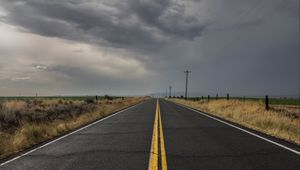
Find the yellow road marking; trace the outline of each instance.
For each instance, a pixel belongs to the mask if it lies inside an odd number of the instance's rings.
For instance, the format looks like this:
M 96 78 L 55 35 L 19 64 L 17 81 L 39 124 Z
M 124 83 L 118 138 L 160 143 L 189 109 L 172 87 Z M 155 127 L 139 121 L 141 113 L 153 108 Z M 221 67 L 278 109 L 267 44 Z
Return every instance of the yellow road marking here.
M 158 104 L 159 119 L 160 134 L 160 138 L 161 154 L 161 164 L 162 170 L 167 170 L 167 163 L 166 156 L 165 145 L 163 133 L 162 121 L 161 117 L 160 108 L 159 102 Z
M 154 126 L 152 140 L 150 155 L 148 170 L 158 170 L 158 107 L 156 107 L 156 111 L 155 116 Z M 156 105 L 158 105 L 158 100 L 157 103 Z
M 153 133 L 152 138 L 151 148 L 149 161 L 148 170 L 158 170 L 158 141 L 158 135 L 160 135 L 160 139 L 161 155 L 161 169 L 163 170 L 167 170 L 167 166 L 166 155 L 164 139 L 163 132 L 161 116 L 160 111 L 160 106 L 158 101 L 157 99 L 156 108 L 155 117 Z

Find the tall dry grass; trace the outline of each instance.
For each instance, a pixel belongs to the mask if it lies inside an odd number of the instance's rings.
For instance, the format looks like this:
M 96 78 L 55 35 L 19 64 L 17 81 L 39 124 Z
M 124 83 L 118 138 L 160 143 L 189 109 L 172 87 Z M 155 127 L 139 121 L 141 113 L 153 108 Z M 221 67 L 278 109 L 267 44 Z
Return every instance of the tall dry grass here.
M 80 127 L 83 125 L 106 116 L 114 112 L 148 99 L 147 97 L 129 97 L 124 99 L 92 101 L 74 101 L 54 100 L 32 101 L 12 101 L 0 103 L 0 158 L 3 158 L 32 146 L 36 144 L 50 139 L 57 136 L 62 135 L 72 130 Z
M 267 134 L 273 136 L 286 140 L 299 145 L 300 143 L 300 119 L 280 111 L 273 109 L 268 110 L 270 111 L 265 110 L 264 103 L 261 101 L 253 101 L 229 100 L 221 99 L 217 100 L 205 101 L 187 101 L 180 99 L 170 99 L 170 100 L 196 109 L 202 111 L 207 112 L 230 121 L 240 124 L 247 127 Z

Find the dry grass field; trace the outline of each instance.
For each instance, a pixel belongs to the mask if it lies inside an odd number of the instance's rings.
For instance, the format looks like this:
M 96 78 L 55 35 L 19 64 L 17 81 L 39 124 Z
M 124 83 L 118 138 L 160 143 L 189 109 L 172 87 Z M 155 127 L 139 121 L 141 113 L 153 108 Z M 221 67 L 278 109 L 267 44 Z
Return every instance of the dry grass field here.
M 186 101 L 182 99 L 168 99 L 170 100 L 196 109 L 202 111 L 207 112 L 230 121 L 240 124 L 247 127 L 291 142 L 300 145 L 300 123 L 299 106 L 291 106 L 275 105 L 271 105 L 271 109 L 269 111 L 265 110 L 264 102 L 260 101 L 255 101 L 247 100 L 245 101 L 232 99 L 230 100 L 223 99 L 207 101 L 208 100 L 198 101 Z
M 4 158 L 11 154 L 15 153 L 30 147 L 36 144 L 64 134 L 72 130 L 82 126 L 88 123 L 106 116 L 113 112 L 117 111 L 140 102 L 149 99 L 146 97 L 129 97 L 124 99 L 106 100 L 100 100 L 96 101 L 92 100 L 81 101 L 63 100 L 56 99 L 48 100 L 30 100 L 22 101 L 13 100 L 2 102 L 0 104 L 0 158 Z

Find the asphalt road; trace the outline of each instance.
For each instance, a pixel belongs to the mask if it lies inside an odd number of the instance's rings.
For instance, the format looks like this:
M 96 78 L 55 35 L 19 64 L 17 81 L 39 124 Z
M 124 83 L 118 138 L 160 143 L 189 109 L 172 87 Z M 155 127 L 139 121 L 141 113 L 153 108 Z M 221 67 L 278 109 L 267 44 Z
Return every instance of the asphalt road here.
M 160 109 L 156 109 L 157 105 L 156 100 L 152 99 L 92 125 L 38 149 L 24 155 L 1 166 L 0 169 L 36 169 L 40 170 L 47 169 L 68 169 L 72 170 L 81 169 L 148 169 L 149 162 L 153 162 L 158 161 L 157 165 L 159 169 L 163 169 L 160 164 L 165 156 L 166 162 L 165 167 L 171 170 L 176 169 L 300 169 L 300 155 L 227 125 L 188 109 L 170 102 L 164 100 L 160 100 Z M 157 140 L 158 151 L 165 150 L 166 155 L 158 153 L 158 160 L 150 161 L 153 156 L 153 141 Z M 155 131 L 155 128 L 160 129 Z
M 178 169 L 265 169 L 279 170 L 286 169 L 300 169 L 300 156 L 292 152 L 244 132 L 190 110 L 166 101 L 160 102 L 164 131 L 165 143 L 167 155 L 168 168 L 173 170 Z
M 106 169 L 147 169 L 148 165 L 149 156 L 155 111 L 156 100 L 152 100 L 125 111 L 87 128 L 35 151 L 3 166 L 0 169 L 23 170 L 56 170 L 63 169 L 71 170 Z

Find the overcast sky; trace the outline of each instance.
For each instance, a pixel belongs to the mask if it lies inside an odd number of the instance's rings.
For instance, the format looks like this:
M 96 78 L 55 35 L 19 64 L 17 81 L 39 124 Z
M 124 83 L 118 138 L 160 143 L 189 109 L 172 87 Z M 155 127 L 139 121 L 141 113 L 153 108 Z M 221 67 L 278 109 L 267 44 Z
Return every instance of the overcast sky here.
M 187 69 L 191 70 L 189 87 L 190 93 L 209 94 L 221 94 L 229 93 L 235 95 L 299 95 L 299 0 L 50 0 L 0 0 L 0 96 L 9 95 L 34 95 L 36 91 L 41 95 L 74 95 L 103 94 L 126 95 L 165 92 L 169 85 L 173 85 L 173 91 L 184 91 L 185 85 L 185 76 L 183 71 Z

